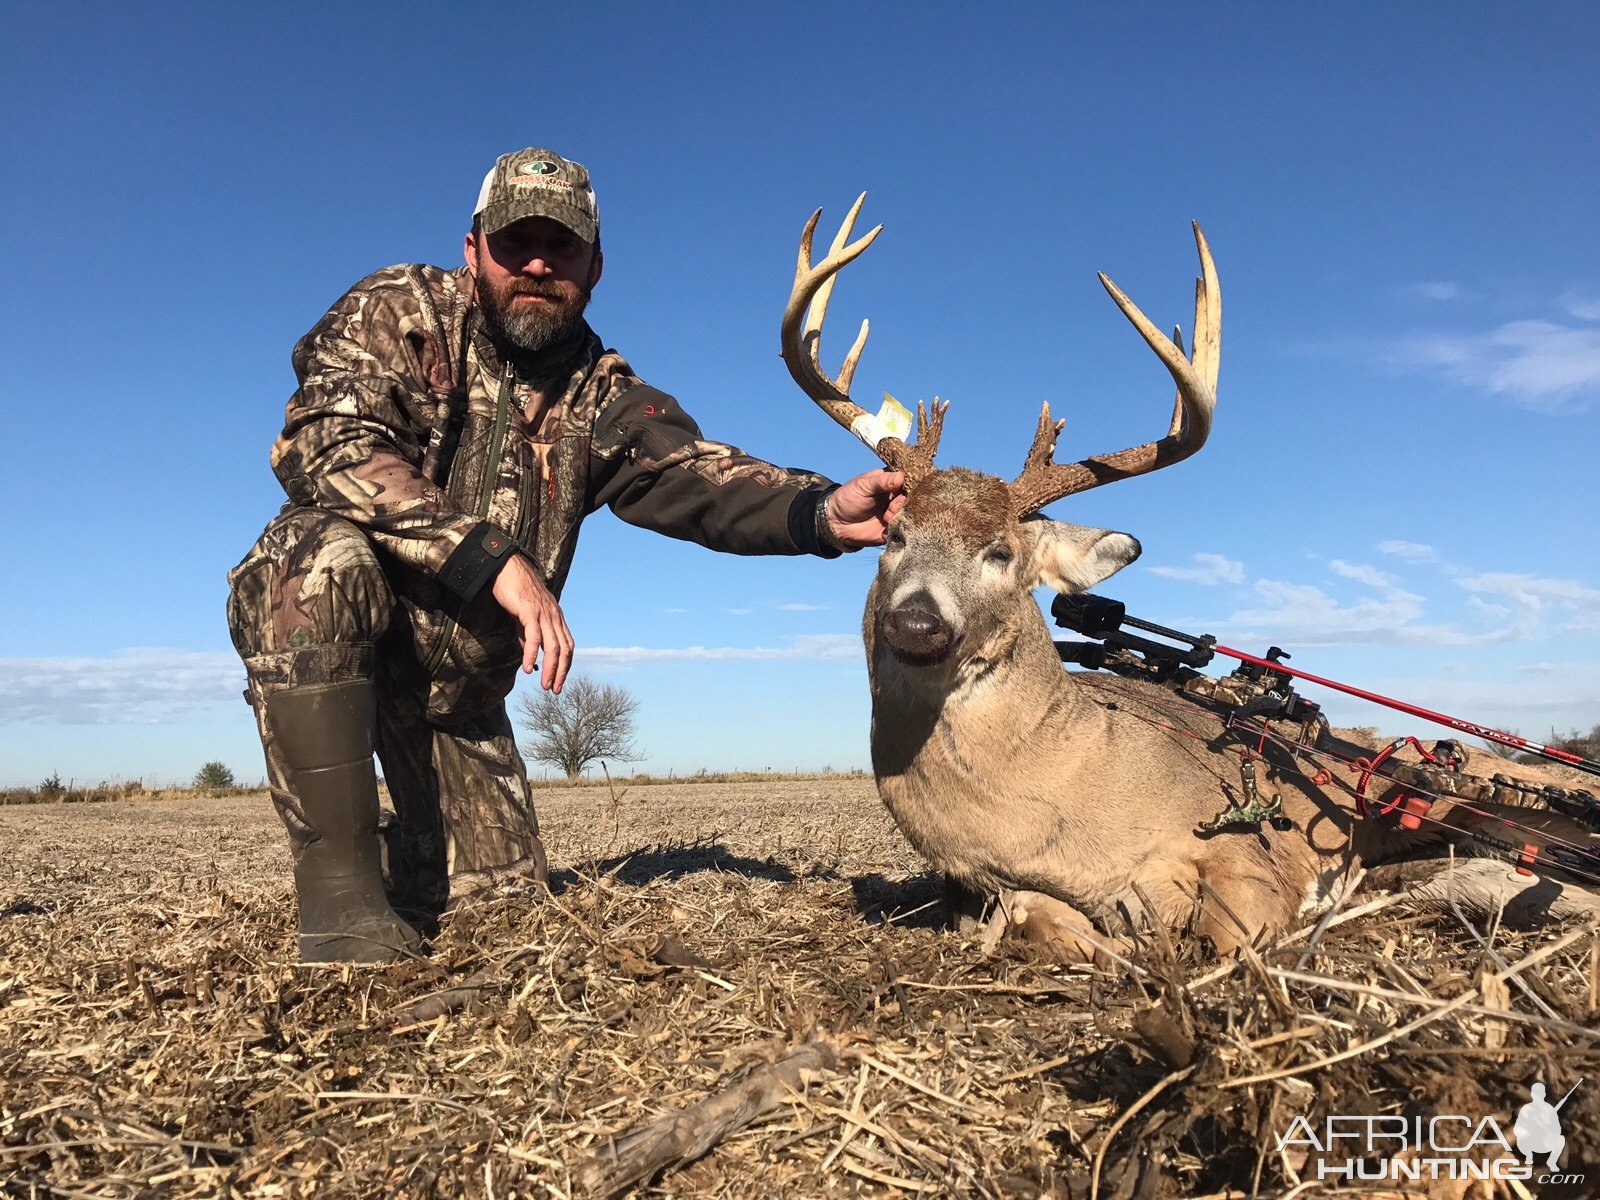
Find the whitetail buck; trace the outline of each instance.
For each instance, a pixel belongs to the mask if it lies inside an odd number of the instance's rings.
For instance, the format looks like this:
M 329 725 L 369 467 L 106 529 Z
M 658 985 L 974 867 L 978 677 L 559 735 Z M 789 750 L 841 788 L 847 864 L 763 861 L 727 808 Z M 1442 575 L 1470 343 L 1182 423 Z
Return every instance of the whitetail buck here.
M 1252 828 L 1203 837 L 1196 833 L 1240 792 L 1240 755 L 1221 741 L 1220 719 L 1150 683 L 1064 671 L 1032 589 L 1083 592 L 1136 559 L 1141 547 L 1132 536 L 1044 519 L 1037 511 L 1059 498 L 1175 464 L 1203 447 L 1211 427 L 1219 365 L 1221 300 L 1213 259 L 1201 230 L 1192 355 L 1162 334 L 1104 274 L 1100 281 L 1178 383 L 1171 429 L 1161 440 L 1067 464 L 1052 461 L 1059 430 L 1045 404 L 1021 475 L 1011 483 L 972 470 L 932 467 L 947 404 L 919 405 L 916 442 L 876 436 L 873 420 L 849 398 L 850 383 L 868 330 L 865 322 L 836 379 L 820 368 L 819 337 L 837 271 L 861 253 L 882 228 L 848 242 L 864 196 L 851 210 L 824 261 L 813 265 L 810 246 L 820 210 L 806 226 L 782 330 L 783 357 L 799 386 L 836 421 L 863 437 L 889 468 L 904 472 L 909 499 L 891 529 L 865 606 L 864 629 L 873 701 L 872 758 L 880 795 L 907 838 L 949 881 L 1000 900 L 1015 927 L 1070 959 L 1121 943 L 1129 919 L 1195 929 L 1225 952 L 1284 929 L 1333 885 L 1355 854 L 1368 865 L 1416 852 L 1430 837 L 1355 816 L 1347 796 L 1317 784 L 1291 760 L 1267 757 L 1263 790 L 1279 792 L 1292 829 Z M 1580 889 L 1516 875 L 1504 861 L 1442 862 L 1451 896 L 1481 912 L 1516 899 L 1535 916 L 1595 910 L 1596 898 Z

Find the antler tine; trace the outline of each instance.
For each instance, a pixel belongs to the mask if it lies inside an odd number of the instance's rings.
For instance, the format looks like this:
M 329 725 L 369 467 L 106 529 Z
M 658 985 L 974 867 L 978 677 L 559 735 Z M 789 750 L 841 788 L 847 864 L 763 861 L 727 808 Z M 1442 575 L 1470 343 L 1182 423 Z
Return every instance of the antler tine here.
M 837 278 L 837 271 L 852 258 L 852 254 L 823 276 L 814 293 L 803 332 L 804 339 L 811 349 L 814 361 L 818 361 L 821 331 Z M 849 249 L 849 238 L 866 196 L 864 191 L 848 211 L 832 241 L 827 255 L 822 266 L 826 266 L 840 256 L 841 252 Z M 854 361 L 866 339 L 867 321 L 863 320 L 862 327 L 851 355 L 847 356 L 846 365 L 840 372 L 840 387 L 847 392 L 846 369 L 853 377 Z M 881 225 L 863 238 L 858 254 L 875 237 Z
M 1202 267 L 1202 275 L 1196 278 L 1195 325 L 1191 359 L 1202 381 L 1214 396 L 1217 385 L 1220 361 L 1221 296 L 1214 263 L 1208 242 L 1197 222 L 1191 222 Z
M 860 355 L 867 341 L 869 330 L 869 321 L 864 318 L 857 336 L 845 358 L 837 378 L 838 387 L 845 392 L 849 392 Z M 820 342 L 820 330 L 818 336 L 812 339 L 811 344 L 814 350 Z M 830 278 L 827 286 L 831 288 L 833 282 Z
M 1198 223 L 1193 225 L 1202 271 L 1196 283 L 1196 313 L 1192 355 L 1184 354 L 1181 329 L 1169 340 L 1105 274 L 1098 275 L 1103 286 L 1173 376 L 1178 392 L 1172 422 L 1165 438 L 1111 454 L 1099 455 L 1067 465 L 1052 462 L 1056 432 L 1051 432 L 1047 405 L 1023 471 L 1011 486 L 1013 513 L 1022 517 L 1059 498 L 1117 480 L 1157 470 L 1191 456 L 1205 444 L 1210 432 L 1220 360 L 1221 297 L 1212 254 Z
M 941 401 L 936 396 L 932 402 L 931 417 L 923 402 L 918 401 L 916 444 L 917 449 L 926 451 L 927 456 L 930 461 L 936 454 L 942 431 L 943 420 L 951 402 Z
M 1052 420 L 1049 404 L 1045 402 L 1042 407 L 1033 441 L 1026 457 L 1022 474 L 1025 476 L 1051 464 L 1055 446 L 1058 438 L 1065 425 L 1065 419 Z
M 821 208 L 812 214 L 801 237 L 794 282 L 781 324 L 782 356 L 798 386 L 838 423 L 848 429 L 867 414 L 850 398 L 848 390 L 869 329 L 865 320 L 837 379 L 829 377 L 820 365 L 820 334 L 836 273 L 862 253 L 883 228 L 878 225 L 853 243 L 847 241 L 865 197 L 864 192 L 849 212 L 823 261 L 812 264 L 812 243 Z
M 904 486 L 908 491 L 934 471 L 933 459 L 937 452 L 945 415 L 949 407 L 949 401 L 940 401 L 937 397 L 932 401 L 931 410 L 924 402 L 918 401 L 915 444 L 907 445 L 894 439 L 886 439 L 878 445 L 879 453 L 890 468 L 904 472 Z
M 1185 416 L 1185 410 L 1182 393 L 1180 390 L 1175 397 L 1173 414 L 1166 437 L 1173 438 L 1181 437 Z M 1184 353 L 1184 346 L 1181 326 L 1175 324 L 1173 332 L 1172 340 L 1180 353 Z
M 863 252 L 883 228 L 880 224 L 853 243 L 848 240 L 867 194 L 862 193 L 846 216 L 823 261 L 812 264 L 812 244 L 821 209 L 817 210 L 806 224 L 800 242 L 795 278 L 781 326 L 782 355 L 796 383 L 833 419 L 869 444 L 888 468 L 905 472 L 907 488 L 931 472 L 933 455 L 939 439 L 946 404 L 935 401 L 931 418 L 919 403 L 918 440 L 914 447 L 893 436 L 875 437 L 883 427 L 852 400 L 848 392 L 870 328 L 865 320 L 837 376 L 830 378 L 820 364 L 820 335 L 838 272 Z

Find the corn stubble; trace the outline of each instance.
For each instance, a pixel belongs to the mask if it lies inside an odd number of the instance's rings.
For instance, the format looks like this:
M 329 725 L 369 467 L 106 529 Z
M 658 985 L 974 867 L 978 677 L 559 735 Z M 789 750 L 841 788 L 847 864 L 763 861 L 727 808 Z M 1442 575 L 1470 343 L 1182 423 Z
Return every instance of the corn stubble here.
M 1353 896 L 1332 922 L 1240 959 L 1217 962 L 1196 945 L 1152 939 L 1126 964 L 1068 969 L 1036 958 L 1028 947 L 938 928 L 941 890 L 888 822 L 869 779 L 831 778 L 629 788 L 614 807 L 605 789 L 541 789 L 538 798 L 556 872 L 550 897 L 493 896 L 447 917 L 428 958 L 383 971 L 296 967 L 286 850 L 264 796 L 12 807 L 0 814 L 0 1195 L 444 1197 L 932 1195 L 1101 1197 L 1318 1196 L 1313 1163 L 1271 1149 L 1295 1114 L 1413 1112 L 1508 1113 L 1537 1077 L 1558 1095 L 1600 1067 L 1600 937 L 1589 927 L 1491 931 L 1378 894 Z M 1600 1147 L 1600 1089 L 1584 1086 L 1561 1113 L 1573 1161 L 1595 1161 Z

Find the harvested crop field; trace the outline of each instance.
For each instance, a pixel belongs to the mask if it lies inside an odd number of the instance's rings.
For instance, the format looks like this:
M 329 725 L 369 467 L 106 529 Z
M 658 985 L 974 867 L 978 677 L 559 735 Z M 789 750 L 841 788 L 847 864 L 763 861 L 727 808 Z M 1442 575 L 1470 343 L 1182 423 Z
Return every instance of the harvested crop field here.
M 1148 944 L 1127 964 L 1068 968 L 1037 959 L 1029 947 L 944 930 L 940 889 L 887 819 L 868 780 L 682 784 L 538 791 L 554 873 L 551 896 L 487 898 L 446 917 L 429 958 L 380 971 L 296 966 L 285 840 L 265 796 L 0 807 L 0 1196 L 379 1196 L 892 1196 L 1225 1197 L 1600 1196 L 1600 937 L 1591 925 L 1513 932 L 1359 893 L 1324 930 L 1300 930 L 1259 956 L 1217 963 L 1195 946 Z M 1562 1110 L 1564 1175 L 1588 1172 L 1584 1184 L 1512 1180 L 1417 1184 L 1317 1182 L 1319 1154 L 1304 1139 L 1276 1148 L 1296 1116 L 1319 1132 L 1330 1114 L 1494 1117 L 1507 1132 L 1534 1079 L 1558 1098 L 1586 1076 Z

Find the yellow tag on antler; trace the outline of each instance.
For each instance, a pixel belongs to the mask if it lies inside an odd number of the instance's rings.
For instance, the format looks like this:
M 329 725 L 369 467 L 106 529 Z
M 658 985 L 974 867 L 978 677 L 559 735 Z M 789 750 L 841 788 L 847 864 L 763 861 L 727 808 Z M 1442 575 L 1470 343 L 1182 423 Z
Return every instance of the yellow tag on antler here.
M 876 415 L 864 414 L 853 421 L 850 430 L 867 445 L 874 449 L 883 438 L 892 437 L 905 441 L 911 431 L 913 423 L 912 413 L 885 391 L 883 404 Z

